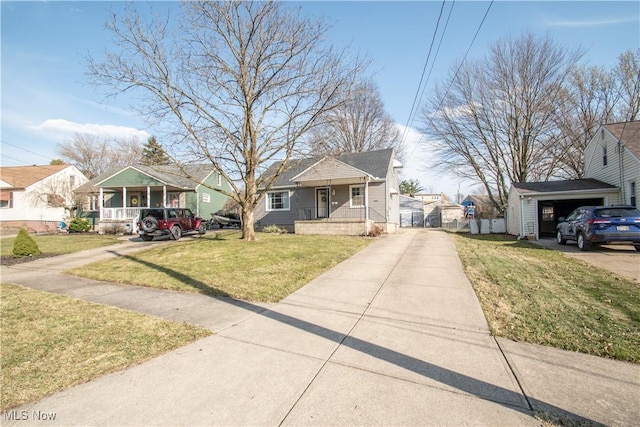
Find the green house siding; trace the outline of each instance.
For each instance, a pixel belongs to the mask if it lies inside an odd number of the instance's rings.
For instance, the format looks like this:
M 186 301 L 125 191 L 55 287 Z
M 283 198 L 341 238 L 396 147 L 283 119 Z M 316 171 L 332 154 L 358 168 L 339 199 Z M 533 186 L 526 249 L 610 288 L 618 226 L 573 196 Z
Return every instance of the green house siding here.
M 218 185 L 218 176 L 217 172 L 212 172 L 197 189 L 198 195 L 199 215 L 206 219 L 210 219 L 211 215 L 222 209 L 229 197 L 215 190 L 216 189 L 221 189 L 225 191 L 231 191 L 231 186 L 223 177 L 220 181 L 221 185 Z
M 99 184 L 103 187 L 121 186 L 125 187 L 140 186 L 162 186 L 163 183 L 155 179 L 132 168 L 127 168 Z

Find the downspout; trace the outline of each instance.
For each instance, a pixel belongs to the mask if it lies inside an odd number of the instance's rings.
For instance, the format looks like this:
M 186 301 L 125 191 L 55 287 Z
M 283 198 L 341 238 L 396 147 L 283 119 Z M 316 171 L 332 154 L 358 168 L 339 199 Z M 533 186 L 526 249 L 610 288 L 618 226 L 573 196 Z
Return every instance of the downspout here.
M 623 147 L 622 143 L 618 140 L 619 167 L 620 175 L 620 181 L 621 197 L 620 204 L 627 204 L 626 197 L 626 186 L 624 180 L 624 175 L 623 152 Z

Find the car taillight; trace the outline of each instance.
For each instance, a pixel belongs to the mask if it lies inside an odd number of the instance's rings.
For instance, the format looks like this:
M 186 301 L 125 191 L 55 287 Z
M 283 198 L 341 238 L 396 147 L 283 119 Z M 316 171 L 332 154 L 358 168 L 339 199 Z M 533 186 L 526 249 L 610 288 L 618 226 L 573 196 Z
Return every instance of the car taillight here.
M 587 221 L 587 223 L 591 225 L 592 224 L 611 224 L 611 221 L 602 219 L 592 219 Z

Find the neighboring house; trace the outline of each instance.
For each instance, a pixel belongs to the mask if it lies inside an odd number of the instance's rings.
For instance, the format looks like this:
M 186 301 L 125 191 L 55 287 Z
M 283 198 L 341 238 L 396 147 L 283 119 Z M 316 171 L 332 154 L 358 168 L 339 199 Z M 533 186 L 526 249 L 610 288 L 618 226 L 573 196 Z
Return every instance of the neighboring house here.
M 400 195 L 399 198 L 400 220 L 400 227 L 424 227 L 425 217 L 425 211 L 423 201 L 417 198 L 404 195 Z
M 135 231 L 135 223 L 142 208 L 159 207 L 178 207 L 191 209 L 196 215 L 209 220 L 212 214 L 222 209 L 228 198 L 215 189 L 230 191 L 230 186 L 226 179 L 209 165 L 186 165 L 184 175 L 176 166 L 129 166 L 114 172 L 100 175 L 80 190 L 90 195 L 89 200 L 93 210 L 99 211 L 100 230 L 104 231 L 109 227 L 124 227 L 125 231 Z
M 493 204 L 489 196 L 485 195 L 467 195 L 460 204 L 464 207 L 464 216 L 468 219 L 492 219 L 502 217 L 502 215 L 499 211 Z
M 56 231 L 61 221 L 70 215 L 68 208 L 74 206 L 74 190 L 79 186 L 87 182 L 87 178 L 73 165 L 35 165 L 33 166 L 0 167 L 0 223 L 3 234 L 14 233 L 24 226 L 29 232 L 47 232 Z
M 264 196 L 254 212 L 257 227 L 276 225 L 298 234 L 322 234 L 367 235 L 374 223 L 382 226 L 385 232 L 391 233 L 398 229 L 400 222 L 398 182 L 398 170 L 403 166 L 395 157 L 394 149 L 386 149 L 359 153 L 349 153 L 335 157 L 309 158 L 296 161 L 292 160 L 288 169 L 278 177 L 274 185 L 265 194 L 264 189 L 260 189 Z M 265 172 L 265 176 L 272 176 L 281 164 L 276 163 Z
M 584 154 L 584 179 L 576 180 L 529 183 L 512 183 L 509 195 L 507 214 L 507 233 L 538 239 L 542 236 L 554 235 L 558 218 L 567 216 L 572 210 L 580 206 L 595 205 L 627 204 L 639 207 L 640 203 L 640 121 L 606 124 L 601 126 L 587 145 Z
M 425 209 L 426 227 L 447 227 L 454 226 L 457 228 L 458 224 L 461 224 L 465 222 L 464 211 L 464 207 L 461 205 L 442 198 L 441 200 L 425 205 Z

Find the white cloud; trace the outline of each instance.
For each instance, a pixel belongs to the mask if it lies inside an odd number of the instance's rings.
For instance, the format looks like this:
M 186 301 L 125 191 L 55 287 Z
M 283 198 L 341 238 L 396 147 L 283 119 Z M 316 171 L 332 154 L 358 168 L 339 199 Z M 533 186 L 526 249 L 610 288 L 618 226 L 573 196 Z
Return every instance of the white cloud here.
M 577 20 L 573 21 L 565 20 L 548 20 L 544 23 L 548 26 L 555 27 L 588 27 L 603 26 L 616 25 L 638 21 L 638 17 L 625 17 L 623 18 L 604 19 L 596 20 Z
M 395 123 L 402 135 L 405 135 L 406 158 L 400 173 L 400 180 L 417 179 L 423 187 L 425 192 L 443 193 L 453 199 L 459 190 L 464 196 L 470 193 L 474 184 L 463 180 L 456 176 L 439 171 L 429 167 L 430 160 L 434 155 L 432 146 L 423 134 L 413 128 L 406 128 L 405 126 Z
M 53 133 L 60 136 L 61 135 L 71 136 L 75 134 L 90 134 L 120 139 L 135 138 L 142 140 L 147 140 L 151 135 L 144 130 L 123 126 L 99 124 L 93 123 L 78 123 L 62 119 L 48 119 L 38 125 L 32 127 L 32 129 L 40 132 Z

